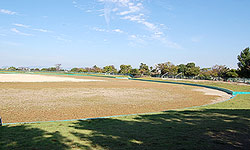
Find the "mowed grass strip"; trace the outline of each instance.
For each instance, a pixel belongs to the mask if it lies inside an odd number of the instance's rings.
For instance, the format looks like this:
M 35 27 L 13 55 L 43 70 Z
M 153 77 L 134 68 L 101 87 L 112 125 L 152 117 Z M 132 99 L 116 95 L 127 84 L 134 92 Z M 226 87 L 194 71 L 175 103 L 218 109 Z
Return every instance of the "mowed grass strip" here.
M 246 92 L 250 92 L 250 85 L 240 83 L 232 82 L 213 81 L 207 80 L 177 80 L 166 79 L 156 78 L 140 78 L 143 79 L 151 80 L 166 81 L 173 82 L 190 83 L 204 85 L 213 86 L 223 88 L 224 88 L 237 92 L 235 91 Z
M 191 149 L 216 149 L 220 150 L 241 149 L 249 149 L 250 145 L 250 95 L 239 95 L 229 101 L 195 109 L 188 109 L 176 111 L 171 111 L 145 115 L 139 115 L 123 117 L 104 119 L 82 121 L 62 122 L 45 123 L 37 124 L 11 125 L 0 127 L 0 149 L 128 149 L 126 150 L 135 149 Z M 229 88 L 226 83 L 224 88 Z M 242 85 L 237 85 L 240 89 Z

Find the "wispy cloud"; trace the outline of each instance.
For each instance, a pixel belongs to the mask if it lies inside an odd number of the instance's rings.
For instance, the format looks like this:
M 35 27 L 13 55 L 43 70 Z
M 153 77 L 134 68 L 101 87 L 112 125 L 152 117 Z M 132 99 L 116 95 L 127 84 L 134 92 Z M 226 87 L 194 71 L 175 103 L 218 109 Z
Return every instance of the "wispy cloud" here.
M 51 32 L 51 31 L 44 29 L 33 29 L 33 30 L 46 33 Z
M 14 23 L 13 25 L 20 27 L 27 28 L 31 27 L 27 25 Z
M 71 40 L 65 38 L 65 35 L 55 35 L 57 36 L 53 36 L 56 40 L 64 42 L 71 42 Z
M 119 33 L 123 33 L 125 32 L 120 29 L 115 29 L 111 31 Z
M 97 27 L 93 27 L 92 30 L 100 32 L 108 32 L 110 31 L 102 28 Z
M 34 36 L 31 34 L 24 33 L 20 31 L 15 28 L 12 28 L 11 31 L 16 33 L 20 35 L 29 36 Z
M 53 32 L 45 29 L 37 28 L 32 28 L 31 26 L 18 23 L 13 23 L 14 26 L 25 28 L 29 28 L 31 30 L 42 32 L 46 33 L 51 32 Z
M 10 15 L 16 15 L 18 13 L 16 12 L 4 9 L 0 9 L 0 13 L 2 13 Z
M 131 13 L 135 13 L 140 11 L 144 8 L 143 7 L 142 3 L 139 3 L 135 4 L 130 2 L 130 4 L 129 2 L 127 6 L 128 10 L 120 12 L 119 15 L 127 15 Z
M 105 32 L 109 32 L 126 33 L 128 37 L 129 40 L 134 41 L 139 41 L 139 43 L 143 43 L 142 41 L 152 40 L 156 40 L 169 47 L 179 48 L 180 46 L 176 43 L 170 40 L 169 39 L 166 33 L 165 33 L 167 29 L 170 29 L 164 24 L 155 22 L 150 19 L 150 13 L 151 13 L 146 7 L 145 3 L 148 2 L 152 2 L 149 0 L 95 0 L 96 4 L 96 9 L 94 12 L 93 9 L 88 12 L 95 14 L 96 14 L 104 18 L 108 28 L 112 27 L 111 22 L 112 24 L 112 20 L 118 19 L 130 22 L 131 25 L 137 24 L 138 26 L 137 27 L 144 30 L 144 32 L 139 32 L 130 30 L 132 31 L 124 31 L 115 29 L 111 30 L 107 30 L 99 28 L 95 28 L 94 30 L 96 31 Z M 79 8 L 80 4 L 79 5 L 80 1 L 74 0 L 73 0 L 73 4 L 77 7 Z M 136 35 L 136 37 L 132 38 L 133 36 L 131 35 Z M 101 5 L 102 9 L 99 9 Z M 92 8 L 95 7 L 94 5 Z
M 126 33 L 124 31 L 120 29 L 116 29 L 110 30 L 102 28 L 97 27 L 93 27 L 92 30 L 99 32 L 113 33 L 111 32 L 116 33 Z

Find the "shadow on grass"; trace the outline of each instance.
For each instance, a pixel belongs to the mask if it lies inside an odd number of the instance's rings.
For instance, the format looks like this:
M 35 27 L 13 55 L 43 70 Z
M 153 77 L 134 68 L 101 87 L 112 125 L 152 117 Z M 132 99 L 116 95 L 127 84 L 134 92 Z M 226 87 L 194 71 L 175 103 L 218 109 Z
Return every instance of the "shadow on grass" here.
M 0 127 L 0 149 L 30 149 L 34 150 L 39 149 L 58 149 L 62 150 L 74 148 L 77 149 L 109 149 L 113 150 L 120 149 L 126 150 L 137 149 L 151 150 L 156 149 L 193 149 L 216 149 L 220 150 L 249 149 L 250 145 L 250 110 L 238 109 L 231 110 L 227 109 L 207 109 L 205 110 L 171 111 L 159 114 L 143 115 L 109 119 L 103 119 L 83 121 L 67 122 L 60 122 L 51 124 L 55 129 L 48 132 L 44 126 L 42 124 L 36 127 L 42 126 L 45 130 L 37 128 L 33 125 L 4 126 Z M 61 123 L 65 127 L 59 131 Z M 51 125 L 43 124 L 47 126 Z
M 175 111 L 165 112 L 161 114 L 145 115 L 138 116 L 132 119 L 129 117 L 121 120 L 119 119 L 104 119 L 83 121 L 79 121 L 70 126 L 76 129 L 76 132 L 72 132 L 73 135 L 77 137 L 82 141 L 89 141 L 89 149 L 135 149 L 181 149 L 224 149 L 228 150 L 235 149 L 250 149 L 250 110 L 234 110 L 218 109 L 214 110 L 208 109 L 209 110 L 189 111 Z M 82 145 L 78 143 L 79 148 L 86 148 L 86 145 Z
M 36 128 L 32 128 L 28 125 L 22 125 L 18 126 L 4 126 L 0 127 L 0 149 L 3 150 L 12 149 L 16 149 L 20 150 L 25 149 L 39 150 L 44 149 L 58 149 L 62 150 L 65 149 L 69 149 L 69 147 L 63 142 L 70 142 L 66 138 L 62 136 L 59 132 L 49 133 L 40 129 Z

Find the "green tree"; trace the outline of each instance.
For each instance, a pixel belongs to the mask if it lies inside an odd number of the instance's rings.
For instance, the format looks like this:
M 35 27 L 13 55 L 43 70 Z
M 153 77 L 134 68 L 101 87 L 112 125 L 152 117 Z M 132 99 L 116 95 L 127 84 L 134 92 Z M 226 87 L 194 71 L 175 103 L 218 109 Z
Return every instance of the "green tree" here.
M 239 75 L 242 77 L 250 78 L 250 55 L 249 48 L 250 47 L 246 48 L 239 54 L 241 55 L 238 55 L 238 59 Z
M 9 67 L 8 70 L 17 70 L 17 68 L 12 66 L 13 67 Z
M 130 73 L 132 68 L 131 65 L 126 65 L 122 64 L 124 65 L 120 65 L 120 68 L 119 73 L 124 74 L 129 74 Z
M 108 73 L 117 73 L 117 69 L 112 65 L 107 66 L 103 67 L 103 72 Z
M 150 71 L 149 72 L 149 68 L 146 64 L 142 63 L 141 62 L 139 69 L 140 74 L 143 75 L 149 75 Z
M 237 78 L 238 76 L 237 70 L 236 69 L 232 69 L 230 70 L 226 73 L 226 77 L 229 78 Z
M 47 69 L 49 70 L 47 71 L 57 71 L 56 67 L 51 67 Z
M 231 69 L 227 68 L 225 65 L 214 65 L 212 68 L 212 76 L 215 77 L 220 77 L 225 78 L 226 77 L 226 73 Z
M 209 80 L 212 78 L 212 74 L 211 76 L 212 72 L 211 68 L 202 68 L 200 71 L 199 77 L 202 79 Z
M 41 71 L 48 71 L 48 68 L 42 68 Z
M 69 71 L 72 72 L 79 72 L 79 68 L 73 68 Z
M 178 67 L 173 64 L 170 62 L 165 62 L 167 63 L 163 63 L 156 65 L 157 70 L 160 70 L 162 76 L 163 75 L 165 74 L 170 75 L 176 75 L 178 70 Z
M 191 62 L 193 63 L 187 63 L 185 70 L 185 73 L 183 73 L 187 76 L 195 76 L 199 75 L 200 71 L 200 67 L 196 66 L 195 63 Z
M 182 64 L 178 65 L 178 73 L 183 73 L 184 74 L 187 69 L 186 65 Z
M 134 76 L 135 77 L 140 75 L 139 70 L 140 69 L 131 69 L 130 72 L 130 74 Z
M 98 65 L 94 65 L 91 69 L 91 72 L 101 73 L 103 70 L 99 67 L 96 66 Z

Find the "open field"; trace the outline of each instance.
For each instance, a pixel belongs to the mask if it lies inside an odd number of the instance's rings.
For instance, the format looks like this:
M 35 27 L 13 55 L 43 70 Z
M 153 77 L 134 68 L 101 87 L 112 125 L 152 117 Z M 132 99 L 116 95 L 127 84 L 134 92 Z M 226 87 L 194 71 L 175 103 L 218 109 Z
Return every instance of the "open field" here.
M 232 100 L 198 108 L 180 110 L 155 113 L 144 115 L 138 115 L 95 120 L 58 122 L 46 122 L 38 124 L 7 125 L 0 127 L 0 149 L 65 149 L 84 149 L 88 150 L 95 149 L 119 149 L 123 150 L 138 149 L 149 150 L 158 149 L 197 149 L 234 150 L 239 149 L 248 150 L 250 146 L 250 95 L 238 95 Z M 218 87 L 231 88 L 231 84 L 220 83 Z M 157 86 L 163 85 L 167 88 L 170 84 L 148 83 Z M 238 85 L 232 88 L 243 89 L 249 90 L 244 86 Z M 57 83 L 51 87 L 61 87 Z M 128 82 L 125 80 L 117 80 L 120 82 Z M 117 82 L 113 78 L 110 82 Z M 182 87 L 191 88 L 188 85 Z M 112 86 L 118 86 L 116 83 Z M 140 85 L 145 82 L 138 83 Z M 22 87 L 21 83 L 18 87 Z M 36 88 L 39 89 L 41 85 Z
M 101 81 L 103 80 L 99 80 L 83 79 L 78 79 L 70 77 L 52 76 L 39 75 L 25 74 L 0 74 L 0 82 L 86 82 L 97 81 Z
M 0 113 L 2 118 L 5 123 L 24 122 L 75 119 L 98 117 L 139 113 L 156 112 L 174 109 L 203 105 L 229 99 L 230 95 L 224 93 L 219 91 L 209 89 L 187 86 L 145 82 L 104 78 L 96 77 L 84 77 L 54 76 L 17 74 L 5 75 L 0 75 L 2 83 L 0 83 L 0 100 L 1 98 Z M 19 81 L 17 82 L 2 82 L 4 81 Z M 43 82 L 37 82 L 40 78 Z
M 202 80 L 190 80 L 182 79 L 180 80 L 176 79 L 164 78 L 166 79 L 156 78 L 142 78 L 145 79 L 154 80 L 167 81 L 187 83 L 191 83 L 203 85 L 214 86 L 222 88 L 225 88 L 233 91 L 250 92 L 250 85 L 248 84 L 239 83 L 233 82 L 226 82 L 218 81 Z

